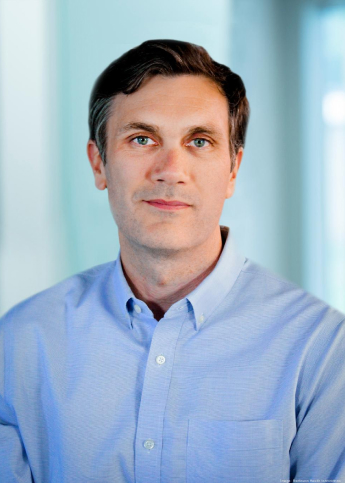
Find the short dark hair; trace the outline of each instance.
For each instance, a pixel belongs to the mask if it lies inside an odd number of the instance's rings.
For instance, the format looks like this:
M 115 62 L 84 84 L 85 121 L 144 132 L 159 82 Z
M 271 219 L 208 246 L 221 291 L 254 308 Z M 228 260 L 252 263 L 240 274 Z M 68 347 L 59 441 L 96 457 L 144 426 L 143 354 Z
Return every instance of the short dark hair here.
M 221 93 L 226 96 L 229 108 L 229 116 L 231 167 L 232 171 L 235 161 L 235 157 L 239 149 L 244 146 L 246 133 L 249 117 L 249 105 L 246 95 L 246 89 L 240 76 L 232 72 L 230 68 L 213 60 L 203 47 L 191 43 L 175 40 L 147 40 L 137 47 L 130 50 L 114 61 L 105 69 L 97 79 L 93 87 L 89 104 L 89 122 L 90 140 L 95 141 L 105 166 L 106 162 L 106 134 L 107 122 L 110 115 L 113 100 L 118 93 L 128 94 L 133 93 L 139 89 L 143 81 L 157 75 L 172 77 L 185 74 L 203 76 L 212 80 L 219 88 Z

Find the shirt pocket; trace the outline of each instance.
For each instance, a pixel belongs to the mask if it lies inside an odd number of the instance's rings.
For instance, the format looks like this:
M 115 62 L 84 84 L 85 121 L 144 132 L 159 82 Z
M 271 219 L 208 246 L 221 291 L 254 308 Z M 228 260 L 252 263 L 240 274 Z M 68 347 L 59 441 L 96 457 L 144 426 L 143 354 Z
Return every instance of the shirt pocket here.
M 189 419 L 188 426 L 187 455 L 187 483 L 225 482 L 230 483 L 253 483 L 257 482 L 274 483 L 279 482 L 282 460 L 283 420 L 266 420 L 244 421 L 216 420 Z

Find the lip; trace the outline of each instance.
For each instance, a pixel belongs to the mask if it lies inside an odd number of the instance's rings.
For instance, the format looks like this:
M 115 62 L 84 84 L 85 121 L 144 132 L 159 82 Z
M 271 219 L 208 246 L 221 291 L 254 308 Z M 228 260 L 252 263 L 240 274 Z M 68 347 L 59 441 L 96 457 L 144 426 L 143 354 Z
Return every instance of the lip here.
M 178 210 L 187 208 L 191 205 L 189 205 L 181 201 L 175 200 L 168 201 L 163 199 L 154 199 L 152 200 L 145 200 L 146 203 L 159 209 L 166 210 Z

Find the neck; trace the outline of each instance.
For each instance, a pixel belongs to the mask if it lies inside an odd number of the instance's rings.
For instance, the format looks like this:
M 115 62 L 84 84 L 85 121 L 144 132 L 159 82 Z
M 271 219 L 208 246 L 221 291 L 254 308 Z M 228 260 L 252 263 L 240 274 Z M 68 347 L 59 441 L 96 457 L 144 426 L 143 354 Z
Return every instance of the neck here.
M 183 298 L 196 288 L 210 273 L 216 265 L 222 250 L 222 240 L 219 226 L 213 236 L 200 246 L 194 247 L 189 250 L 177 251 L 172 255 L 158 254 L 145 248 L 133 247 L 127 243 L 120 233 L 121 258 L 122 266 L 125 277 L 135 297 L 145 302 L 153 313 L 156 320 L 160 320 L 172 305 Z

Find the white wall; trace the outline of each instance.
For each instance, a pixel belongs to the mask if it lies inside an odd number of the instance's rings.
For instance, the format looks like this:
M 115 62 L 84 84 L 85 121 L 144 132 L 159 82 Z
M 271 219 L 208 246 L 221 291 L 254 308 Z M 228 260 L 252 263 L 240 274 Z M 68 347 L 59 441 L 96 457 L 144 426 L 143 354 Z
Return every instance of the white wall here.
M 59 215 L 55 165 L 56 159 L 50 140 L 50 121 L 54 113 L 52 108 L 53 100 L 50 96 L 50 88 L 45 0 L 1 0 L 0 5 L 0 192 L 1 199 L 0 264 L 0 303 L 2 312 L 20 300 L 54 283 L 63 273 L 64 265 L 62 261 L 64 251 L 61 219 Z

